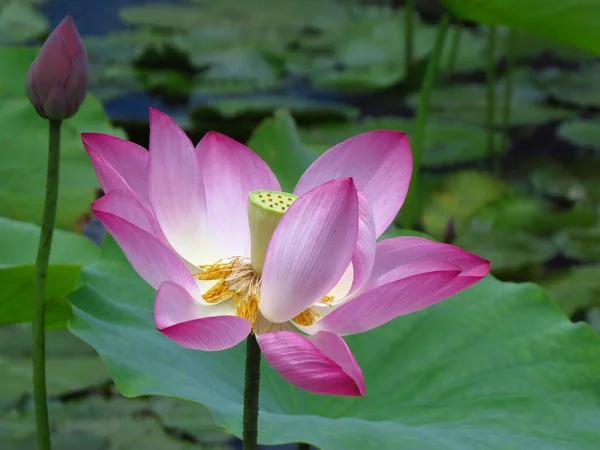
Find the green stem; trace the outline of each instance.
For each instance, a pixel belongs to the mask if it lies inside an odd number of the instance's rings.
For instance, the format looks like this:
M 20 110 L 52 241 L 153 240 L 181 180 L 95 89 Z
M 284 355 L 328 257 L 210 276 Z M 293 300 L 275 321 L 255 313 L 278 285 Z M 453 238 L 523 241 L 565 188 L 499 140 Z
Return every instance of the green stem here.
M 298 443 L 297 450 L 310 450 L 310 444 L 304 443 Z
M 434 48 L 430 56 L 420 93 L 414 130 L 414 138 L 412 139 L 411 146 L 413 157 L 413 170 L 408 195 L 403 207 L 403 214 L 402 219 L 404 227 L 411 228 L 417 220 L 419 211 L 419 185 L 420 169 L 425 137 L 425 129 L 429 108 L 430 96 L 435 84 L 438 68 L 442 53 L 445 38 L 450 18 L 449 14 L 445 13 L 441 21 L 438 25 L 437 33 Z
M 35 293 L 33 310 L 32 331 L 33 386 L 38 444 L 38 450 L 51 450 L 47 403 L 45 365 L 45 289 L 47 272 L 55 222 L 59 181 L 60 139 L 61 120 L 49 120 L 49 150 L 45 201 L 42 224 L 35 270 Z
M 501 138 L 501 150 L 506 152 L 508 144 L 508 138 L 510 126 L 511 107 L 514 83 L 515 44 L 515 34 L 512 28 L 509 32 L 507 49 L 506 72 L 506 84 L 504 93 L 503 112 L 502 122 L 503 130 Z M 499 168 L 495 166 L 495 172 L 499 172 Z
M 255 335 L 252 333 L 247 337 L 246 356 L 245 387 L 244 392 L 243 429 L 243 450 L 257 450 L 258 447 L 257 442 L 258 429 L 259 393 L 261 351 Z
M 406 73 L 407 75 L 411 73 L 413 62 L 413 20 L 415 5 L 415 0 L 406 0 L 405 11 L 405 59 Z
M 489 29 L 486 53 L 486 61 L 487 65 L 486 70 L 486 78 L 487 88 L 486 92 L 487 96 L 486 103 L 486 123 L 487 139 L 486 154 L 489 168 L 491 169 L 492 162 L 494 157 L 495 149 L 495 138 L 494 134 L 495 120 L 495 45 L 496 27 L 492 25 Z
M 447 66 L 446 72 L 449 76 L 454 72 L 459 52 L 460 45 L 460 41 L 463 29 L 462 25 L 459 21 L 455 27 L 452 39 L 450 53 Z

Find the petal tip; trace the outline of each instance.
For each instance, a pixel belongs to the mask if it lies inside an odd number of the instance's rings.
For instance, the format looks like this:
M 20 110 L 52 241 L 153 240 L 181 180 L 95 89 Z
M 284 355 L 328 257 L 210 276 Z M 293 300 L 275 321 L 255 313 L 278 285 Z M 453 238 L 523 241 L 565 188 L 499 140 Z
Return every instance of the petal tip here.
M 151 126 L 153 122 L 165 120 L 174 123 L 174 120 L 167 114 L 160 110 L 153 107 L 149 107 L 150 126 Z
M 291 384 L 314 394 L 357 397 L 366 395 L 363 376 L 349 349 L 341 337 L 329 332 L 321 332 L 309 339 L 305 337 L 289 331 L 266 333 L 258 337 L 259 344 L 268 363 L 277 370 L 282 377 Z
M 234 347 L 244 340 L 250 332 L 251 328 L 251 323 L 242 318 L 233 316 L 211 316 L 192 320 L 176 324 L 163 328 L 157 330 L 167 338 L 184 348 L 194 350 L 199 350 L 208 352 L 221 351 Z
M 102 136 L 109 136 L 101 133 L 89 132 L 84 132 L 80 134 L 80 138 L 87 152 L 88 148 L 88 147 L 92 146 L 94 142 Z

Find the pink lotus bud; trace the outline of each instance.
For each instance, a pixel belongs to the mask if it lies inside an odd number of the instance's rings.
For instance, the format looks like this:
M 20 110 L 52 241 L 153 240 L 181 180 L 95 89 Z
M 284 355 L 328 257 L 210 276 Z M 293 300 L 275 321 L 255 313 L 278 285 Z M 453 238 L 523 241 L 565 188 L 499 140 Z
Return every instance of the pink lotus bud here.
M 26 79 L 26 89 L 29 100 L 35 107 L 39 115 L 45 118 L 59 120 L 69 118 L 76 113 L 85 97 L 88 85 L 88 64 L 86 52 L 78 32 L 71 17 L 67 16 L 52 32 L 42 47 L 38 55 L 29 68 Z

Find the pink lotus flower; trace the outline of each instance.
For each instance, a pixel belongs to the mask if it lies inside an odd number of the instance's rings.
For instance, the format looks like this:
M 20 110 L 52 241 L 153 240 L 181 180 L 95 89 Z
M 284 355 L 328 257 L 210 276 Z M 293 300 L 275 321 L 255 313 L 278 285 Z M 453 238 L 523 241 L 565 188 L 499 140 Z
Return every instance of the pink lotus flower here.
M 70 16 L 67 16 L 51 33 L 42 47 L 38 55 L 29 68 L 26 78 L 26 89 L 29 100 L 35 107 L 40 117 L 58 120 L 67 119 L 76 113 L 85 97 L 88 85 L 88 63 L 85 49 L 78 32 Z
M 411 152 L 405 134 L 393 131 L 372 131 L 350 139 L 328 150 L 304 173 L 292 194 L 281 193 L 278 181 L 267 165 L 247 147 L 219 133 L 209 131 L 195 148 L 182 130 L 166 115 L 151 109 L 150 152 L 132 143 L 102 134 L 84 134 L 82 138 L 106 195 L 92 205 L 95 213 L 116 240 L 137 272 L 157 291 L 153 313 L 158 331 L 183 347 L 208 351 L 222 350 L 236 345 L 254 331 L 266 360 L 290 383 L 313 393 L 356 396 L 365 394 L 362 372 L 341 336 L 368 331 L 393 319 L 430 306 L 475 283 L 489 272 L 489 262 L 456 247 L 413 237 L 401 237 L 375 242 L 395 217 L 406 196 L 412 168 Z

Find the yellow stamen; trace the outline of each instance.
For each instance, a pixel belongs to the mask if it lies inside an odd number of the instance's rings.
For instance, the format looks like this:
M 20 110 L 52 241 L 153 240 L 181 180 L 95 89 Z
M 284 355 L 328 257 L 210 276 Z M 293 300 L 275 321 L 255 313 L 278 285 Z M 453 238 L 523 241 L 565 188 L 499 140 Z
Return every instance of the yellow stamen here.
M 319 316 L 318 314 L 314 312 L 310 307 L 292 319 L 296 324 L 303 326 L 309 326 L 314 324 Z
M 319 301 L 322 303 L 326 304 L 330 304 L 334 301 L 334 297 L 332 296 L 325 296 Z
M 224 263 L 219 263 L 211 265 L 206 265 L 198 266 L 202 271 L 194 275 L 194 277 L 200 280 L 221 280 L 231 274 L 236 264 L 236 260 L 230 262 Z
M 227 298 L 232 296 L 232 292 L 229 291 L 225 282 L 221 280 L 205 292 L 202 297 L 206 302 L 211 303 L 216 303 Z
M 258 299 L 254 294 L 250 294 L 241 301 L 236 302 L 236 315 L 247 320 L 254 325 L 257 320 L 259 311 L 258 306 Z

